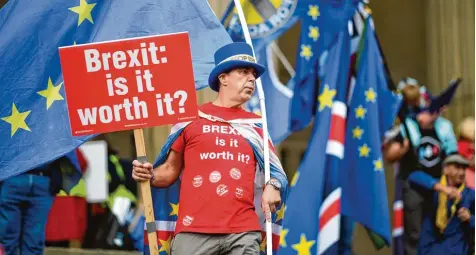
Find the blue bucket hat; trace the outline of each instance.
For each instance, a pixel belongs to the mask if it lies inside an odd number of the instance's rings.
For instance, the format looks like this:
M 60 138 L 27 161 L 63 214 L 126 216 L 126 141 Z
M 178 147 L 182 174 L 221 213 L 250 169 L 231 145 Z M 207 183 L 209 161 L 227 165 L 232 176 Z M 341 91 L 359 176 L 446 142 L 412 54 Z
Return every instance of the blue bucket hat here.
M 219 88 L 218 77 L 221 73 L 227 72 L 233 69 L 243 67 L 250 67 L 256 69 L 256 78 L 260 77 L 266 70 L 266 67 L 257 63 L 255 58 L 254 58 L 251 46 L 246 43 L 237 42 L 235 43 L 231 43 L 224 46 L 217 50 L 214 55 L 215 61 L 215 67 L 211 72 L 209 76 L 209 85 L 211 89 L 217 92 Z

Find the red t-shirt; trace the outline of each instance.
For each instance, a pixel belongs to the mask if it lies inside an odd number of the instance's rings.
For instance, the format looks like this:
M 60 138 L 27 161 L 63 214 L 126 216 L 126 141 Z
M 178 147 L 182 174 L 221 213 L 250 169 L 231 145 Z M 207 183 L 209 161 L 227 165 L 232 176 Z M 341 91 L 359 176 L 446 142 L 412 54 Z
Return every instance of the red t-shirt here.
M 184 167 L 181 178 L 178 221 L 176 227 L 176 233 L 183 232 L 210 233 L 235 233 L 261 230 L 260 224 L 254 208 L 254 182 L 256 163 L 252 148 L 244 137 L 242 136 L 227 123 L 215 122 L 206 119 L 200 118 L 188 125 L 172 146 L 173 151 L 184 153 Z M 255 118 L 260 117 L 240 108 L 227 108 L 216 106 L 210 102 L 199 107 L 199 111 L 227 120 L 245 118 Z

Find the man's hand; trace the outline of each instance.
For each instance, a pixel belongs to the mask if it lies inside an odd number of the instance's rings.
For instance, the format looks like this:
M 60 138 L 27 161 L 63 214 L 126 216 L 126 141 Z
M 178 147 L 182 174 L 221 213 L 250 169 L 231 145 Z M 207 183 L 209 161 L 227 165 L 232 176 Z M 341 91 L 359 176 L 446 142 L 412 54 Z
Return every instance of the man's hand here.
M 153 168 L 152 164 L 148 163 L 149 162 L 143 163 L 138 162 L 140 161 L 135 160 L 132 162 L 133 166 L 132 176 L 135 181 L 139 182 L 148 181 L 152 178 L 153 174 L 153 172 L 152 174 Z
M 265 213 L 266 219 L 269 223 L 271 220 L 271 212 L 275 212 L 276 210 L 276 206 L 280 204 L 281 200 L 280 191 L 275 189 L 274 187 L 270 185 L 266 185 L 264 191 L 262 195 L 262 205 L 261 203 L 263 213 Z
M 391 162 L 393 162 L 401 159 L 407 152 L 409 148 L 409 141 L 408 139 L 404 139 L 403 144 L 399 142 L 390 142 L 384 150 L 385 157 L 386 161 Z
M 450 200 L 462 199 L 461 198 L 461 193 L 454 187 L 444 187 L 444 188 L 443 192 L 447 195 Z
M 468 209 L 463 207 L 459 209 L 457 213 L 458 218 L 463 222 L 469 221 L 469 220 L 471 216 L 471 215 Z

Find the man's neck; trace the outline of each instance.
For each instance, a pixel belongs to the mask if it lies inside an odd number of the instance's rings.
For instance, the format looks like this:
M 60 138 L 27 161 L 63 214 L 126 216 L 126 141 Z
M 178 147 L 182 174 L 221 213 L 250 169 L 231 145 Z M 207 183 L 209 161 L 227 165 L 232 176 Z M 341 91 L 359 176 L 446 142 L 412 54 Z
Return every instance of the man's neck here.
M 226 100 L 222 97 L 219 95 L 212 104 L 216 105 L 217 106 L 229 108 L 238 108 L 242 106 L 242 103 L 235 102 L 230 100 Z

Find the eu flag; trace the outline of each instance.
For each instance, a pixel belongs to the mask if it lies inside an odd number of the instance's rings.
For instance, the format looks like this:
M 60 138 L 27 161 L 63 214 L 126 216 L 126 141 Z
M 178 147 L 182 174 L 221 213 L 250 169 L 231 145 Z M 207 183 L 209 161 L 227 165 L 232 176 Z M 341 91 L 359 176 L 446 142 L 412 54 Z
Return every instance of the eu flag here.
M 294 78 L 294 93 L 291 104 L 291 114 L 290 118 L 292 131 L 298 131 L 306 127 L 310 122 L 315 113 L 315 99 L 317 95 L 317 85 L 314 79 L 308 77 L 311 73 L 308 69 L 312 68 L 313 64 L 319 57 L 323 51 L 327 50 L 336 39 L 338 34 L 343 28 L 347 28 L 349 21 L 356 10 L 359 0 L 300 0 L 296 11 L 302 18 L 299 47 L 296 57 L 296 74 Z
M 357 73 L 357 78 L 350 101 L 346 134 L 345 158 L 344 159 L 345 165 L 341 170 L 342 200 L 342 214 L 351 218 L 385 239 L 386 243 L 390 244 L 390 222 L 386 187 L 381 148 L 384 134 L 392 125 L 396 116 L 401 101 L 399 97 L 388 89 L 386 76 L 380 51 L 376 39 L 371 18 L 366 23 L 363 49 L 358 62 Z
M 208 73 L 213 67 L 213 53 L 220 47 L 230 42 L 230 38 L 211 9 L 206 0 L 188 0 L 174 1 L 140 0 L 131 1 L 127 0 L 71 0 L 26 1 L 10 0 L 0 11 L 0 84 L 2 93 L 0 95 L 0 135 L 2 142 L 0 149 L 0 181 L 61 157 L 87 141 L 92 136 L 72 137 L 69 124 L 58 52 L 58 47 L 100 41 L 176 32 L 188 31 L 191 40 L 194 71 L 197 89 L 207 86 Z
M 344 135 L 347 110 L 345 102 L 350 61 L 350 36 L 345 26 L 338 35 L 337 40 L 331 49 L 323 53 L 320 60 L 321 64 L 320 71 L 322 78 L 322 82 L 319 89 L 318 104 L 316 108 L 316 119 L 311 140 L 303 161 L 294 176 L 292 181 L 282 230 L 279 254 L 296 254 L 300 255 L 315 254 L 336 254 L 339 237 L 341 189 L 339 185 L 339 171 L 344 153 Z M 311 76 L 317 77 L 315 73 Z

